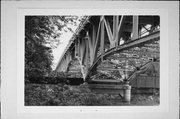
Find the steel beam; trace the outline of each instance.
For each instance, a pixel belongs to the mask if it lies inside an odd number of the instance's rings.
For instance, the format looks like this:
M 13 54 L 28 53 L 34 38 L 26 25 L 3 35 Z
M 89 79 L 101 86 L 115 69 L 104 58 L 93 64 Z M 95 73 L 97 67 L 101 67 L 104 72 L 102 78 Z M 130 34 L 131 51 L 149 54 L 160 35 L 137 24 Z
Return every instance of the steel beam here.
M 85 38 L 85 43 L 86 47 L 85 51 L 86 49 L 85 54 L 86 52 L 85 57 L 85 69 L 86 67 L 85 71 L 86 69 L 85 73 L 85 75 L 88 70 L 89 66 L 89 61 L 88 63 L 89 59 L 89 39 L 90 41 L 88 31 Z
M 104 18 L 105 25 L 107 33 L 109 40 L 110 44 L 114 43 L 113 42 L 113 36 L 109 22 Z
M 132 40 L 139 38 L 138 37 L 138 32 L 139 34 L 138 29 L 138 25 L 139 23 L 138 16 L 133 16 L 133 22 L 132 35 Z
M 104 19 L 101 23 L 101 40 L 100 49 L 101 55 L 104 54 L 104 39 L 105 41 L 104 36 Z M 101 59 L 102 61 L 103 59 L 103 55 Z
M 94 61 L 97 56 L 98 48 L 99 43 L 100 45 L 99 40 L 99 34 L 102 20 L 101 18 L 100 20 L 97 33 L 95 44 L 94 50 L 93 63 Z

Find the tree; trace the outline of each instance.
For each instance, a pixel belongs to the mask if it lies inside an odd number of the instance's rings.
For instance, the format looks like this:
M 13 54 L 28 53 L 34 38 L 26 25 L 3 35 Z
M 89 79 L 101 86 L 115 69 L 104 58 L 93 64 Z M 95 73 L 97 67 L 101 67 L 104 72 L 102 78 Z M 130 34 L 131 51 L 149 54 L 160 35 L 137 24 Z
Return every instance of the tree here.
M 57 47 L 60 43 L 59 37 L 60 37 L 64 30 L 65 31 L 72 31 L 72 29 L 68 26 L 72 25 L 76 25 L 76 21 L 78 20 L 78 16 L 25 16 L 25 77 L 27 81 L 29 79 L 27 78 L 36 77 L 41 77 L 47 75 L 52 69 L 51 67 L 53 58 L 52 53 L 52 49 Z

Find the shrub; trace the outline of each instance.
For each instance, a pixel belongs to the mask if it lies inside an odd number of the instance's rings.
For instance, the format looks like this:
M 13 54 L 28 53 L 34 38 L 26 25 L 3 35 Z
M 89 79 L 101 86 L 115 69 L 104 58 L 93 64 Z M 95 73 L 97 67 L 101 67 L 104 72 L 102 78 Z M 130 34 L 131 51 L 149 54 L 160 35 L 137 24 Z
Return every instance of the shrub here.
M 53 77 L 31 77 L 30 79 L 29 77 L 29 81 L 28 79 L 29 83 L 43 84 L 53 84 L 64 83 L 65 84 L 67 82 L 65 78 Z
M 119 96 L 106 94 L 96 94 L 92 92 L 84 85 L 77 86 L 73 86 L 60 84 L 56 85 L 44 84 L 26 84 L 25 87 L 25 105 L 28 106 L 75 106 L 99 106 L 110 105 L 108 106 L 115 105 L 125 105 L 125 104 Z M 159 103 L 159 97 L 156 95 L 151 95 L 139 94 L 137 95 L 132 95 L 131 100 L 131 105 L 158 105 Z

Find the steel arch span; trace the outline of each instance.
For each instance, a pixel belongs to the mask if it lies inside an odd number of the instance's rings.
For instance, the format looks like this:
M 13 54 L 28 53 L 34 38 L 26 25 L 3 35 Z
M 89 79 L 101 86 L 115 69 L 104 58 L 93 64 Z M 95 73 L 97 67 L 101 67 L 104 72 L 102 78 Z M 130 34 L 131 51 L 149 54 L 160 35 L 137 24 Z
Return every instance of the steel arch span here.
M 90 84 L 93 83 L 116 83 L 114 84 L 121 83 L 119 84 L 130 82 L 140 75 L 146 75 L 150 77 L 156 76 L 154 77 L 159 77 L 159 72 L 157 63 L 159 64 L 160 49 L 159 45 L 160 37 L 160 20 L 159 16 L 134 16 L 120 15 L 110 16 L 85 16 L 71 39 L 62 56 L 56 68 L 56 71 L 61 72 L 59 71 L 68 72 L 72 69 L 68 68 L 69 64 L 72 60 L 80 62 L 77 64 L 79 65 L 78 70 L 80 70 L 82 75 L 81 76 L 84 80 L 86 82 Z M 147 74 L 147 72 L 151 72 L 151 73 Z M 157 72 L 153 74 L 152 72 Z

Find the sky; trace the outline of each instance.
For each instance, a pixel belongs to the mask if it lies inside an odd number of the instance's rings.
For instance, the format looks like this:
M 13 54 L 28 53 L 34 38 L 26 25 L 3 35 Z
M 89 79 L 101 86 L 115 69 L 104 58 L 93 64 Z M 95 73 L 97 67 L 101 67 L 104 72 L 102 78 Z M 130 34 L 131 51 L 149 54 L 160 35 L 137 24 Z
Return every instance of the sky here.
M 69 31 L 67 32 L 63 32 L 59 39 L 61 43 L 59 45 L 57 48 L 53 49 L 53 52 L 52 53 L 54 58 L 53 63 L 53 64 L 52 68 L 55 69 L 61 57 L 61 56 L 63 53 L 73 34 L 73 33 Z M 77 22 L 77 26 L 68 26 L 74 31 L 75 31 L 79 24 L 79 22 Z
M 54 57 L 53 64 L 54 62 L 53 69 L 57 67 L 56 66 L 59 60 L 67 45 L 72 36 L 73 33 L 67 32 L 68 33 L 63 33 L 63 34 L 60 39 L 61 43 L 59 45 L 56 49 L 53 49 L 53 55 Z

